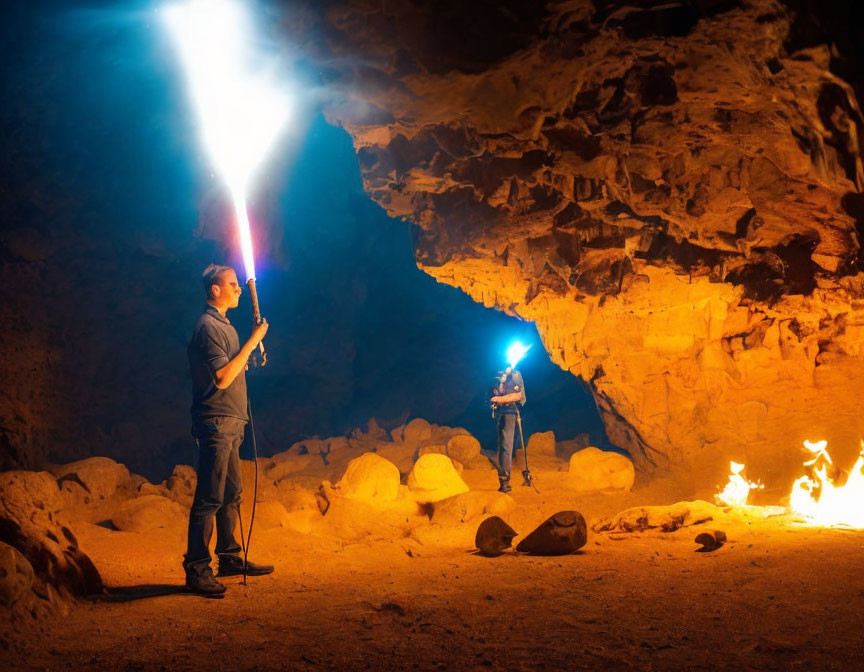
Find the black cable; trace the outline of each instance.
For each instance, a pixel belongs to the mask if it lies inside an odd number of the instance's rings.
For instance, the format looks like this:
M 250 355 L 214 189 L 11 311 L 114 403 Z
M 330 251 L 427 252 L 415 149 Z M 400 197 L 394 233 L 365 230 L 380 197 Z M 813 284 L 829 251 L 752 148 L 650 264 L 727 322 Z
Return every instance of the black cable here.
M 254 426 L 254 421 L 251 406 L 251 401 L 247 394 L 247 409 L 249 420 L 250 432 L 252 440 L 254 467 L 254 475 L 253 498 L 251 517 L 249 526 L 248 535 L 244 537 L 244 532 L 242 518 L 240 514 L 240 507 L 238 502 L 238 514 L 241 531 L 241 544 L 244 555 L 243 568 L 243 585 L 247 584 L 248 551 L 251 544 L 252 531 L 254 523 L 257 502 L 258 482 L 258 463 L 257 444 Z

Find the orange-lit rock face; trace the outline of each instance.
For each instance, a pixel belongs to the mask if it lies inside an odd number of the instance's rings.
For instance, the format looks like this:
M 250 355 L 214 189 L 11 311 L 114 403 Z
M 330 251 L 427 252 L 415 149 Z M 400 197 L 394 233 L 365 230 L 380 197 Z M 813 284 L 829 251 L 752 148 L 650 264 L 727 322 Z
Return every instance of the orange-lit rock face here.
M 326 14 L 332 52 L 320 57 L 337 73 L 329 116 L 353 135 L 367 192 L 393 216 L 403 217 L 421 227 L 416 248 L 419 267 L 440 281 L 460 288 L 479 302 L 535 322 L 552 360 L 590 383 L 611 439 L 631 452 L 641 472 L 701 464 L 722 480 L 730 458 L 747 462 L 749 475 L 785 487 L 801 463 L 797 447 L 804 438 L 826 438 L 856 454 L 859 425 L 864 288 L 856 220 L 863 218 L 861 146 L 864 124 L 851 86 L 830 73 L 828 47 L 796 45 L 787 6 L 775 1 L 676 3 L 640 10 L 654 3 L 570 1 L 550 4 L 546 14 L 501 2 L 461 8 L 452 2 L 427 15 L 409 4 L 342 2 Z M 487 12 L 475 22 L 465 17 L 472 12 Z

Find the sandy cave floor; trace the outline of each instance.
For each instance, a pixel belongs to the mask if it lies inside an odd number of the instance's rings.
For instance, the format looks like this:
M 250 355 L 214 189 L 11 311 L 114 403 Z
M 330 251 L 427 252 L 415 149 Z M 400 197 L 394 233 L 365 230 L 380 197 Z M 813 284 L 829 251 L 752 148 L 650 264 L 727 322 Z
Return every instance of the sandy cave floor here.
M 711 523 L 670 533 L 593 534 L 580 554 L 548 558 L 508 555 L 493 559 L 473 555 L 473 536 L 480 519 L 448 528 L 432 526 L 402 539 L 368 537 L 359 543 L 344 544 L 332 536 L 298 534 L 279 528 L 255 532 L 251 557 L 278 565 L 274 575 L 250 578 L 247 587 L 232 577 L 224 600 L 208 600 L 184 593 L 141 599 L 85 602 L 73 607 L 67 617 L 41 624 L 41 634 L 20 631 L 27 639 L 7 670 L 269 670 L 273 669 L 376 670 L 427 669 L 470 670 L 606 669 L 615 670 L 845 670 L 860 669 L 864 658 L 864 558 L 864 532 L 803 528 L 779 517 L 753 523 L 723 523 L 730 541 L 714 553 L 696 553 L 693 538 L 704 529 L 722 528 Z M 182 584 L 183 525 L 145 536 L 83 523 L 75 529 L 83 549 L 93 558 L 107 585 L 134 594 Z M 556 474 L 538 474 L 540 493 L 521 487 L 513 488 L 517 507 L 506 520 L 523 535 L 557 510 L 575 507 L 590 521 L 637 504 L 672 503 L 663 481 L 625 495 L 577 496 L 555 485 Z M 494 487 L 492 473 L 465 474 L 472 488 Z

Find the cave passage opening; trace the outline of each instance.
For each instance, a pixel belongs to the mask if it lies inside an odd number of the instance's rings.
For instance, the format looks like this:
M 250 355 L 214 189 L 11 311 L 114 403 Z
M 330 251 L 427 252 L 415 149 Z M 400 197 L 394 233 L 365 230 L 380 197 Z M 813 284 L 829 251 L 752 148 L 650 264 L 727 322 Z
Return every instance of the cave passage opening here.
M 192 442 L 188 432 L 189 393 L 184 347 L 201 305 L 198 275 L 211 260 L 239 262 L 229 237 L 230 207 L 197 148 L 192 116 L 182 95 L 182 84 L 165 46 L 155 37 L 157 22 L 141 22 L 125 9 L 96 9 L 48 3 L 11 12 L 4 72 L 14 104 L 3 108 L 6 196 L 3 200 L 3 280 L 15 300 L 2 303 L 4 324 L 18 323 L 3 344 L 15 356 L 2 359 L 12 384 L 4 391 L 4 444 L 3 466 L 33 468 L 41 461 L 64 462 L 96 455 L 109 456 L 150 479 L 163 479 L 175 464 L 191 462 Z M 261 453 L 274 454 L 307 437 L 343 435 L 374 417 L 387 428 L 418 416 L 438 424 L 466 427 L 487 450 L 495 446 L 495 429 L 486 398 L 491 378 L 503 366 L 506 347 L 514 338 L 536 345 L 521 365 L 530 399 L 524 413 L 526 435 L 552 429 L 559 441 L 588 433 L 592 445 L 610 448 L 592 397 L 583 382 L 550 362 L 533 325 L 478 305 L 460 291 L 438 283 L 415 267 L 411 225 L 391 219 L 363 192 L 357 157 L 348 134 L 312 110 L 268 170 L 252 206 L 254 217 L 267 226 L 258 244 L 261 305 L 271 325 L 268 367 L 250 378 Z M 242 336 L 249 331 L 247 304 L 232 316 Z M 24 359 L 32 376 L 13 375 Z

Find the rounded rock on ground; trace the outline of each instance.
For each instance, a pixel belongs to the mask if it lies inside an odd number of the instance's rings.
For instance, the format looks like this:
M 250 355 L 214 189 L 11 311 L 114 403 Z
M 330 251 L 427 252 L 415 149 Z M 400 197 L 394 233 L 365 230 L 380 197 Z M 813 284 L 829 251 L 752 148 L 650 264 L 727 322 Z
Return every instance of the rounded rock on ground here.
M 420 457 L 414 465 L 407 479 L 407 484 L 415 498 L 419 501 L 428 502 L 436 502 L 469 491 L 469 488 L 457 472 L 450 458 L 445 455 L 430 453 Z
M 422 418 L 415 418 L 406 425 L 402 433 L 402 440 L 407 444 L 416 445 L 428 440 L 432 437 L 432 427 L 429 422 Z
M 518 544 L 516 550 L 527 554 L 549 556 L 570 554 L 584 546 L 587 541 L 587 524 L 582 514 L 576 511 L 566 510 L 552 515 Z
M 607 451 L 603 451 L 594 447 L 589 447 L 573 454 L 570 459 L 567 483 L 568 488 L 580 492 L 587 492 L 607 490 L 628 491 L 632 488 L 635 477 L 635 471 L 633 463 L 626 457 L 618 453 Z
M 366 453 L 348 462 L 345 473 L 335 487 L 342 496 L 375 505 L 385 505 L 397 500 L 401 476 L 398 468 L 390 461 L 374 453 Z
M 111 517 L 111 522 L 117 530 L 142 533 L 161 528 L 172 528 L 185 525 L 187 521 L 187 514 L 184 508 L 177 502 L 171 499 L 156 495 L 147 495 L 123 502 L 120 507 Z
M 478 440 L 473 436 L 469 434 L 459 434 L 451 437 L 447 442 L 446 451 L 450 457 L 460 462 L 464 465 L 469 463 L 480 455 L 481 446 Z
M 527 448 L 529 459 L 533 456 L 556 457 L 556 445 L 555 436 L 553 431 L 538 432 L 531 435 L 529 439 Z M 518 443 L 518 436 L 516 440 Z
M 113 495 L 119 487 L 127 484 L 130 480 L 130 471 L 124 466 L 107 457 L 93 457 L 82 460 L 50 468 L 52 473 L 59 482 L 67 478 L 72 478 L 80 482 L 95 500 L 106 499 Z
M 490 557 L 500 556 L 506 549 L 512 547 L 512 540 L 519 534 L 498 516 L 491 516 L 480 523 L 475 536 L 475 545 L 481 554 Z

